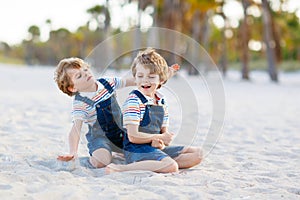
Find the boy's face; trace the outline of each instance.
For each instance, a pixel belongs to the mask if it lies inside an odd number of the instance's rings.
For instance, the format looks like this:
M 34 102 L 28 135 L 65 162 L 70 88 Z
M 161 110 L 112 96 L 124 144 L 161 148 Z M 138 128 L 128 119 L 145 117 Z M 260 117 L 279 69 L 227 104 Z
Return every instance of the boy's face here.
M 145 95 L 152 97 L 153 97 L 157 89 L 157 87 L 163 82 L 161 82 L 158 74 L 150 73 L 150 69 L 148 68 L 146 68 L 142 65 L 137 63 L 136 70 L 135 80 L 139 90 Z
M 91 71 L 87 68 L 82 68 L 78 69 L 74 68 L 69 68 L 71 69 L 67 69 L 67 73 L 74 85 L 73 87 L 67 88 L 72 92 L 91 92 L 95 87 L 95 79 Z

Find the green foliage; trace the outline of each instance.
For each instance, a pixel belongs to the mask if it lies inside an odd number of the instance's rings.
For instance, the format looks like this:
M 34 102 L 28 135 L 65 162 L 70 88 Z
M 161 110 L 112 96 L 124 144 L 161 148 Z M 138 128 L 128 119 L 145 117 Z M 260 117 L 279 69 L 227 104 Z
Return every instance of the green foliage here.
M 239 62 L 241 58 L 241 22 L 236 26 L 227 25 L 226 28 L 217 28 L 211 18 L 217 15 L 225 20 L 225 16 L 221 7 L 227 2 L 220 0 L 193 0 L 177 1 L 176 6 L 172 5 L 172 1 L 158 0 L 155 5 L 150 1 L 138 1 L 141 12 L 152 3 L 155 10 L 152 16 L 156 25 L 163 27 L 173 28 L 193 38 L 200 43 L 207 42 L 207 49 L 206 49 L 216 63 L 220 63 L 226 45 L 226 57 L 229 63 L 228 68 L 242 69 Z M 92 16 L 87 23 L 81 26 L 73 33 L 64 27 L 57 30 L 51 30 L 51 18 L 46 20 L 45 24 L 50 27 L 49 40 L 44 42 L 40 41 L 40 28 L 34 24 L 28 28 L 29 40 L 25 40 L 19 45 L 13 46 L 3 43 L 0 49 L 0 62 L 11 62 L 15 63 L 23 60 L 28 64 L 56 65 L 59 60 L 65 57 L 76 56 L 84 58 L 102 41 L 109 35 L 121 33 L 120 28 L 114 29 L 110 26 L 110 16 L 108 4 L 103 5 L 96 5 L 85 11 Z M 299 19 L 295 13 L 291 13 L 283 10 L 272 11 L 272 17 L 276 24 L 276 29 L 280 38 L 281 52 L 283 61 L 278 67 L 283 70 L 298 70 L 300 57 L 300 30 Z M 262 17 L 249 14 L 248 20 L 250 40 L 263 42 L 263 28 Z M 265 70 L 267 66 L 265 50 L 262 47 L 262 51 L 249 51 L 250 63 L 250 70 L 258 69 Z M 130 49 L 134 43 L 135 37 L 125 38 L 117 44 L 112 44 L 112 48 L 117 52 L 120 48 Z M 204 41 L 204 32 L 205 24 L 208 24 L 208 29 L 209 37 Z M 97 29 L 90 27 L 93 22 L 97 22 Z M 251 1 L 255 8 L 260 9 L 261 4 L 255 4 Z M 197 26 L 199 26 L 197 37 L 194 31 Z M 225 30 L 232 35 L 224 37 Z M 126 59 L 121 58 L 118 60 L 128 60 L 129 55 L 125 55 Z M 195 24 L 195 16 L 199 16 L 198 17 Z M 131 1 L 125 1 L 125 3 L 131 3 Z M 127 23 L 134 26 L 134 23 Z
M 277 65 L 278 69 L 281 71 L 289 72 L 296 71 L 300 71 L 300 62 L 296 60 L 286 60 L 281 63 Z M 251 60 L 249 63 L 249 68 L 252 70 L 257 70 L 266 71 L 267 69 L 267 60 L 265 59 L 261 59 L 257 60 Z M 240 70 L 242 65 L 242 63 L 240 62 L 233 62 L 229 64 L 229 69 Z
M 291 72 L 294 71 L 299 71 L 300 69 L 300 62 L 296 60 L 287 60 L 283 61 L 280 65 L 279 63 L 279 69 L 283 71 L 287 71 Z
M 24 65 L 24 60 L 22 59 L 17 58 L 13 57 L 3 56 L 5 55 L 0 54 L 0 63 L 12 64 L 23 65 Z

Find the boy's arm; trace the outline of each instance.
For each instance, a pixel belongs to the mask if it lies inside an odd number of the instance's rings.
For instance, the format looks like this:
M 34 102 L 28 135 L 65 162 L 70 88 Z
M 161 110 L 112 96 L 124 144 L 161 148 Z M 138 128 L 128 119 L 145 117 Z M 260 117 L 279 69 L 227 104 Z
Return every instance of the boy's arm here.
M 73 159 L 73 158 L 77 156 L 78 144 L 79 144 L 81 128 L 82 128 L 82 123 L 84 123 L 80 120 L 75 120 L 72 127 L 70 132 L 69 135 L 69 145 L 70 153 L 66 155 L 61 155 L 57 157 L 58 160 L 63 161 L 69 161 Z
M 162 134 L 152 134 L 141 132 L 138 131 L 138 129 L 139 125 L 130 124 L 126 125 L 127 132 L 129 141 L 136 144 L 140 144 L 151 143 L 153 139 L 154 140 L 158 140 L 158 139 L 162 140 L 165 144 L 169 144 L 172 140 L 173 136 L 174 135 L 167 132 Z
M 125 86 L 126 87 L 131 86 L 135 86 L 136 85 L 135 80 L 135 78 L 133 77 L 129 77 L 125 78 L 126 83 Z
M 151 146 L 159 149 L 162 150 L 166 147 L 165 146 L 164 142 L 160 139 L 154 139 L 156 140 L 152 140 Z
M 141 144 L 150 143 L 155 139 L 160 139 L 159 134 L 151 134 L 140 132 L 138 130 L 139 125 L 129 124 L 127 125 L 126 126 L 127 132 L 129 141 L 136 144 Z
M 180 68 L 181 67 L 177 64 L 173 64 L 172 66 L 169 66 L 168 71 L 168 79 L 174 76 L 176 73 Z
M 143 144 L 152 142 L 156 135 L 154 134 L 148 134 L 141 132 L 138 131 L 138 129 L 139 125 L 129 124 L 127 125 L 126 126 L 127 132 L 129 141 L 136 144 Z
M 174 134 L 169 132 L 168 129 L 168 127 L 162 127 L 161 130 L 161 135 L 165 136 L 162 138 L 162 139 L 165 145 L 168 146 L 169 146 L 173 139 L 174 135 Z
M 70 154 L 75 155 L 77 154 L 78 146 L 79 143 L 81 130 L 83 122 L 82 120 L 75 120 L 73 124 L 73 126 L 69 135 L 69 142 Z

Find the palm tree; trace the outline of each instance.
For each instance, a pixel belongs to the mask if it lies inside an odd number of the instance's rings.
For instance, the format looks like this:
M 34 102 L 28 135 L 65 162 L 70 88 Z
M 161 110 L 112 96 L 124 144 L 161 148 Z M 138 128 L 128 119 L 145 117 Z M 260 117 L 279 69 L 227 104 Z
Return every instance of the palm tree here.
M 33 60 L 37 60 L 35 59 L 36 55 L 36 46 L 33 44 L 40 41 L 40 30 L 38 26 L 34 25 L 33 25 L 28 28 L 29 37 L 31 38 L 28 41 L 24 40 L 23 43 L 25 50 L 25 60 L 28 65 L 32 65 L 36 62 Z
M 36 42 L 40 40 L 40 30 L 38 26 L 34 25 L 33 25 L 29 27 L 28 32 L 30 35 L 30 39 L 32 42 Z
M 104 6 L 100 5 L 97 5 L 87 10 L 87 12 L 91 14 L 93 19 L 97 22 L 97 27 L 96 31 L 98 35 L 99 40 L 96 39 L 94 45 L 97 46 L 99 42 L 100 42 L 106 39 L 109 35 L 109 30 L 111 18 L 110 17 L 108 6 L 108 0 L 106 0 L 106 2 Z M 97 53 L 96 54 L 94 58 L 95 66 L 100 67 L 104 67 L 102 65 L 104 58 L 106 58 L 110 61 L 113 57 L 112 53 L 113 55 L 112 45 L 110 46 L 109 47 L 107 43 L 105 43 L 107 46 L 103 48 L 107 49 L 106 53 L 105 55 Z M 102 21 L 100 16 L 104 16 L 104 22 Z
M 87 12 L 87 13 L 91 14 L 93 19 L 96 21 L 97 25 L 97 31 L 101 32 L 102 26 L 105 34 L 103 35 L 107 36 L 108 30 L 109 32 L 110 22 L 111 20 L 108 8 L 108 0 L 106 0 L 106 4 L 105 6 L 99 5 L 97 5 L 93 7 L 88 9 Z M 105 17 L 104 22 L 102 22 L 100 17 L 101 15 Z
M 274 37 L 272 33 L 272 24 L 271 9 L 268 1 L 266 0 L 262 0 L 262 7 L 263 11 L 262 14 L 264 31 L 263 31 L 267 54 L 268 64 L 268 70 L 271 80 L 275 82 L 278 82 L 278 74 L 276 64 L 276 56 L 274 46 Z
M 185 27 L 190 30 L 191 30 L 191 34 L 193 39 L 200 43 L 207 51 L 209 51 L 208 47 L 210 35 L 210 31 L 209 20 L 210 16 L 215 8 L 217 8 L 220 3 L 220 2 L 213 1 L 209 0 L 201 0 L 203 1 L 195 0 L 186 0 L 189 4 L 190 9 L 185 13 L 185 17 L 189 18 L 190 15 L 191 21 L 190 19 L 191 23 L 187 23 L 191 27 Z M 199 73 L 194 67 L 190 66 L 189 69 L 189 74 L 194 75 Z M 193 57 L 198 57 L 201 55 L 193 55 Z M 199 53 L 200 51 L 196 52 L 198 51 L 193 50 L 193 52 Z M 208 70 L 205 67 L 205 71 Z
M 220 57 L 220 67 L 222 71 L 222 73 L 224 77 L 226 76 L 228 60 L 227 55 L 227 44 L 226 31 L 228 27 L 228 21 L 227 17 L 224 12 L 223 9 L 225 2 L 226 1 L 221 1 L 220 4 L 220 10 L 218 14 L 223 18 L 224 22 L 224 26 L 221 31 L 222 32 L 221 35 L 222 40 L 221 45 L 221 49 L 222 49 Z
M 242 4 L 243 8 L 244 17 L 240 30 L 242 39 L 240 44 L 242 49 L 241 53 L 242 69 L 242 79 L 249 80 L 249 51 L 248 44 L 250 39 L 250 35 L 249 33 L 250 31 L 248 23 L 248 17 L 247 10 L 248 8 L 251 4 L 249 0 L 242 0 Z

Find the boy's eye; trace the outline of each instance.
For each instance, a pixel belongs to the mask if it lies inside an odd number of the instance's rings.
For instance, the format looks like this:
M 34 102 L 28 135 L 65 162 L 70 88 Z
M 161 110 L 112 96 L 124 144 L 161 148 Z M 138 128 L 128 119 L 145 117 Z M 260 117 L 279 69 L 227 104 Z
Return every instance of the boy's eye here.
M 150 75 L 149 78 L 153 79 L 157 77 L 156 75 Z
M 89 70 L 87 69 L 86 67 L 84 70 L 85 72 Z

